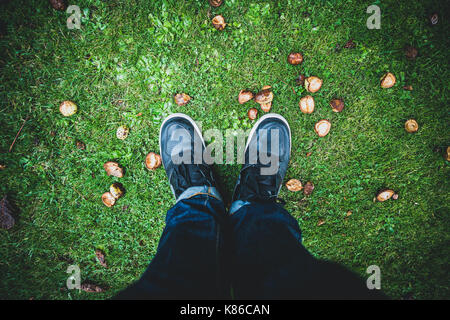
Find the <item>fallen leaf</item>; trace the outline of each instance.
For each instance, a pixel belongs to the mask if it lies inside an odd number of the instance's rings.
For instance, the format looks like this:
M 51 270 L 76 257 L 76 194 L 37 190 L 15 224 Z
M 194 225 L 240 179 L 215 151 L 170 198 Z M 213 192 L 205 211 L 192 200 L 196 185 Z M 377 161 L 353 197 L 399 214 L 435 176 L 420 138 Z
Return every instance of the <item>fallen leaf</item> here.
M 307 154 L 306 152 L 306 157 L 307 157 L 311 156 L 312 152 L 308 152 Z
M 413 89 L 414 88 L 410 85 L 406 85 L 402 87 L 404 88 L 403 89 L 408 91 L 412 91 Z
M 81 141 L 76 141 L 76 145 L 78 149 L 83 150 L 87 149 L 86 148 L 86 145 Z
M 99 286 L 91 283 L 86 282 L 86 283 L 81 284 L 80 289 L 86 292 L 93 293 L 104 292 L 105 290 Z
M 348 40 L 344 46 L 344 48 L 348 49 L 352 49 L 356 47 L 356 45 L 353 41 L 353 39 L 349 39 L 351 40 Z
M 5 165 L 0 164 L 0 170 L 3 170 L 7 167 Z
M 311 195 L 314 189 L 314 184 L 312 182 L 308 181 L 305 185 L 303 191 L 305 195 Z
M 317 224 L 317 226 L 320 226 L 324 224 L 325 222 L 325 220 L 321 219 L 320 218 Z
M 97 249 L 96 249 L 95 253 L 97 258 L 99 262 L 103 267 L 107 268 L 107 264 L 106 263 L 104 254 L 101 250 Z
M 352 215 L 352 211 L 347 211 L 346 215 L 347 217 L 351 215 Z

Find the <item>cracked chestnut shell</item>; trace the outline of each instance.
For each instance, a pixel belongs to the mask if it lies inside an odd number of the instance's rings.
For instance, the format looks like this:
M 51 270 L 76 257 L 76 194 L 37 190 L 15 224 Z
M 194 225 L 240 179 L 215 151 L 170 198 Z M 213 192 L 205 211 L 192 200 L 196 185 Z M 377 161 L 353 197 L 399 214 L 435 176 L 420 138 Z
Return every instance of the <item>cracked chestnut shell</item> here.
M 396 82 L 396 78 L 395 77 L 392 73 L 388 72 L 381 78 L 381 87 L 384 88 L 390 88 L 394 86 Z
M 121 168 L 117 162 L 109 161 L 103 165 L 103 166 L 108 176 L 112 176 L 120 178 L 123 177 L 123 169 Z
M 255 108 L 250 108 L 248 111 L 248 118 L 251 120 L 255 120 L 257 118 L 258 110 Z
M 123 125 L 121 126 L 119 126 L 116 132 L 116 137 L 121 140 L 122 140 L 126 139 L 129 133 L 129 128 L 127 126 Z
M 179 93 L 175 95 L 174 98 L 175 103 L 179 106 L 182 106 L 188 103 L 191 99 L 192 98 L 188 95 L 184 93 Z
M 107 207 L 111 207 L 114 206 L 115 202 L 116 202 L 116 198 L 109 192 L 105 192 L 101 197 L 103 202 Z
M 145 160 L 145 164 L 148 170 L 154 170 L 158 168 L 161 164 L 161 156 L 153 152 L 149 152 L 151 153 L 148 153 Z
M 332 101 L 331 99 L 330 106 L 331 106 L 333 111 L 336 112 L 341 112 L 344 108 L 344 103 L 342 99 L 333 99 Z
M 254 96 L 252 92 L 247 90 L 241 90 L 239 94 L 238 99 L 239 103 L 242 104 L 252 99 L 253 99 Z
M 331 123 L 327 120 L 323 119 L 325 120 L 321 120 L 315 124 L 315 132 L 320 136 L 318 137 L 323 137 L 327 135 L 329 132 L 331 127 Z
M 215 28 L 220 31 L 224 29 L 226 26 L 225 20 L 223 16 L 221 15 L 217 15 L 212 19 L 212 23 Z
M 59 109 L 62 115 L 67 117 L 70 116 L 71 116 L 77 112 L 77 106 L 74 102 L 67 100 L 65 101 L 64 101 L 60 104 Z
M 302 63 L 303 61 L 303 57 L 301 53 L 295 52 L 296 53 L 291 53 L 289 54 L 287 59 L 289 64 L 294 65 L 298 65 Z
M 413 133 L 418 131 L 419 126 L 416 120 L 412 119 L 410 119 L 405 122 L 405 130 L 410 133 Z
M 297 179 L 290 179 L 290 180 L 286 182 L 286 187 L 289 191 L 296 192 L 302 190 L 303 188 L 301 181 L 300 181 Z
M 377 201 L 381 202 L 385 201 L 389 199 L 396 194 L 395 193 L 393 190 L 389 189 L 384 189 L 382 190 L 381 190 L 377 193 L 376 198 Z
M 304 82 L 305 88 L 308 92 L 314 93 L 318 91 L 321 88 L 323 81 L 319 78 L 315 76 L 311 76 L 311 77 L 306 78 Z
M 264 86 L 261 91 L 256 94 L 253 100 L 259 104 L 260 104 L 261 108 L 264 112 L 269 112 L 271 108 L 272 104 L 273 97 L 273 93 L 270 86 Z
M 125 192 L 125 190 L 122 184 L 117 182 L 114 182 L 110 187 L 110 191 L 109 191 L 116 200 L 123 196 Z
M 301 111 L 306 114 L 310 114 L 314 111 L 315 105 L 314 99 L 312 96 L 308 95 L 306 96 L 301 98 L 299 102 L 299 106 Z
M 209 4 L 213 7 L 219 7 L 223 2 L 223 0 L 209 0 Z

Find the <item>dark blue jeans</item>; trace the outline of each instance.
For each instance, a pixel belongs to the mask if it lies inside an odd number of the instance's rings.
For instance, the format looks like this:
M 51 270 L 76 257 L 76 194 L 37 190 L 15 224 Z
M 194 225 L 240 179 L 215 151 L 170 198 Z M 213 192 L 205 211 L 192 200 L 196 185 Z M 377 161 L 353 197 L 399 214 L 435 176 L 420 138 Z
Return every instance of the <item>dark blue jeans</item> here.
M 179 201 L 167 214 L 165 227 L 155 256 L 141 279 L 118 295 L 117 299 L 290 299 L 327 298 L 381 298 L 380 294 L 367 289 L 364 281 L 351 272 L 336 264 L 319 260 L 311 256 L 301 243 L 301 233 L 297 221 L 278 203 L 251 203 L 243 206 L 232 215 L 228 214 L 222 201 L 206 194 L 199 194 L 190 198 Z

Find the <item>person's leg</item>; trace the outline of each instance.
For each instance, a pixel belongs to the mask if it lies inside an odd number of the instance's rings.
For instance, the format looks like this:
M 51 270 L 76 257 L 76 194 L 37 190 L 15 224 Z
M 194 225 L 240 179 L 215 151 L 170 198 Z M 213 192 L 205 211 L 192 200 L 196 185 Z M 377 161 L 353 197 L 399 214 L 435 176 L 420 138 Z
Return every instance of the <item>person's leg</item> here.
M 237 299 L 286 299 L 309 298 L 367 298 L 371 296 L 362 281 L 352 273 L 337 265 L 315 259 L 301 244 L 301 232 L 297 222 L 276 200 L 288 166 L 291 146 L 289 125 L 284 118 L 278 115 L 267 114 L 256 123 L 249 136 L 245 152 L 245 163 L 242 168 L 233 196 L 233 202 L 230 209 L 230 219 L 233 238 L 232 252 L 234 252 L 233 267 L 233 292 Z M 277 166 L 275 171 L 266 170 L 271 166 L 264 159 L 271 158 Z
M 160 134 L 161 158 L 168 177 L 171 188 L 177 201 L 174 207 L 169 210 L 166 217 L 166 226 L 161 237 L 156 254 L 148 268 L 139 281 L 118 295 L 116 299 L 143 299 L 148 298 L 165 299 L 201 299 L 223 298 L 229 291 L 225 271 L 224 230 L 227 219 L 223 202 L 216 188 L 216 184 L 210 166 L 204 163 L 202 157 L 198 157 L 198 153 L 203 153 L 205 145 L 199 129 L 193 120 L 183 114 L 173 114 L 162 123 Z

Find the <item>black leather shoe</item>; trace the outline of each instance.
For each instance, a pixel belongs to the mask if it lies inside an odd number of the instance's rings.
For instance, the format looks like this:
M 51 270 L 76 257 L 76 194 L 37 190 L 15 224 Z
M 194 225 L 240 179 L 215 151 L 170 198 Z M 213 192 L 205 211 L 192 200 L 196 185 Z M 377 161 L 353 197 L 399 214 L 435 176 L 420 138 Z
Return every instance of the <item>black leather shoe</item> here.
M 203 161 L 203 152 L 205 149 L 205 143 L 200 130 L 196 123 L 187 115 L 179 113 L 175 113 L 166 118 L 163 122 L 160 129 L 160 152 L 163 164 L 172 190 L 177 200 L 184 191 L 191 187 L 215 187 L 216 183 L 210 166 Z
M 232 201 L 240 200 L 245 202 L 253 200 L 268 201 L 276 200 L 282 185 L 288 166 L 291 148 L 291 136 L 289 124 L 281 115 L 272 113 L 265 115 L 259 119 L 250 132 L 245 149 L 245 163 L 242 168 L 235 188 Z

